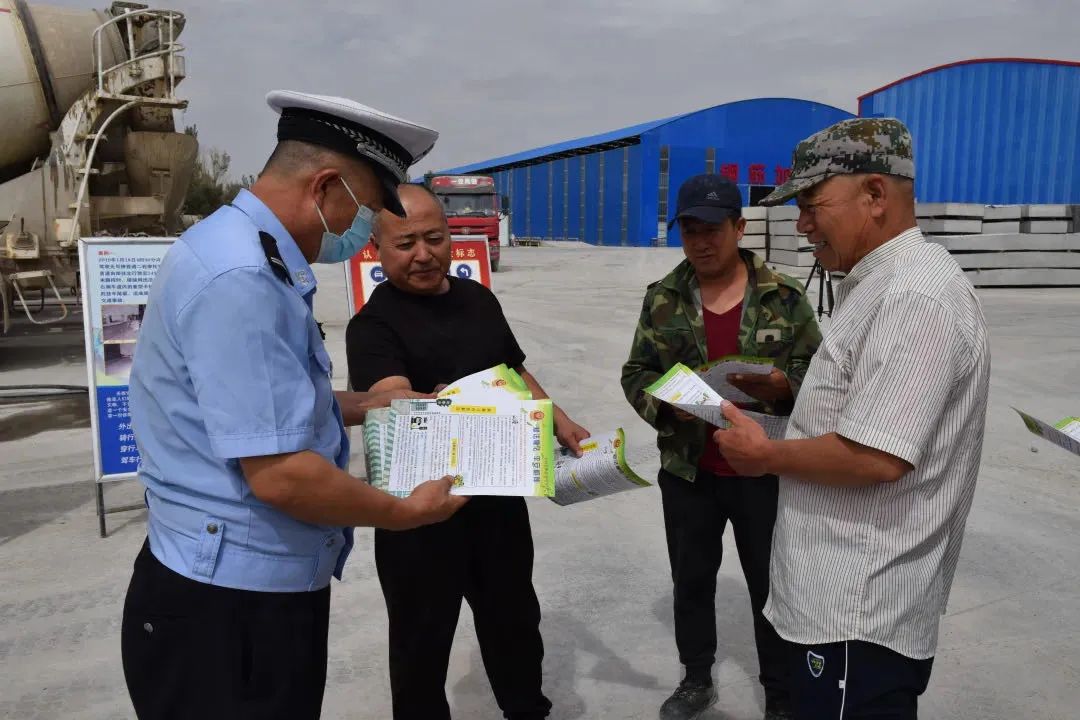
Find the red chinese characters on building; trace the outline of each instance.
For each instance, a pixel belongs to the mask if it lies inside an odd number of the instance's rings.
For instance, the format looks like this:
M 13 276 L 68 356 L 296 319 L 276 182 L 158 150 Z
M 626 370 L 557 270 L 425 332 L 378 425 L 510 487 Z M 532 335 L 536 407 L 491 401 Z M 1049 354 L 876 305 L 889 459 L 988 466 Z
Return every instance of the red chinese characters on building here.
M 792 172 L 791 168 L 787 168 L 779 166 L 776 166 L 775 171 L 775 185 L 781 185 L 789 180 Z
M 751 164 L 748 169 L 749 175 L 749 183 L 753 185 L 765 185 L 765 165 L 759 163 L 757 164 Z
M 725 163 L 720 166 L 720 175 L 732 182 L 738 182 L 739 170 L 739 165 L 736 163 Z

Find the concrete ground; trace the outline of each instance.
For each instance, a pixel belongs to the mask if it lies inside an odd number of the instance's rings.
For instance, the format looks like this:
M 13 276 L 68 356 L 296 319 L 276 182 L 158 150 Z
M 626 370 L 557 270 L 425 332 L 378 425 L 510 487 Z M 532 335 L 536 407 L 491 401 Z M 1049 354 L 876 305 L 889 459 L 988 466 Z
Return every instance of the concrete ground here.
M 1080 349 L 1080 290 L 999 290 L 980 292 L 992 331 L 993 381 L 981 475 L 929 689 L 922 702 L 923 717 L 946 719 L 1076 718 L 1080 703 L 1080 595 L 1077 590 L 1080 526 L 1080 460 L 1028 434 L 1010 405 L 1049 420 L 1080 413 L 1075 377 Z M 142 511 L 109 516 L 110 537 L 97 539 L 86 402 L 70 400 L 0 408 L 0 718 L 131 718 L 119 655 L 119 620 L 132 561 L 144 536 Z M 544 613 L 545 688 L 555 705 L 552 718 L 650 719 L 681 676 L 673 641 L 671 594 L 658 491 L 650 488 L 565 509 L 540 500 L 530 502 L 537 555 L 534 577 Z M 679 259 L 679 251 L 561 247 L 504 249 L 504 269 L 494 276 L 495 289 L 528 357 L 527 365 L 575 419 L 597 432 L 622 425 L 628 431 L 632 464 L 646 477 L 654 477 L 658 464 L 651 434 L 622 398 L 618 380 L 646 284 L 658 278 Z M 374 571 L 370 531 L 362 530 L 343 583 L 335 583 L 324 718 L 389 719 L 385 609 Z M 762 711 L 748 602 L 729 532 L 729 553 L 718 581 L 717 622 L 721 644 L 715 673 L 721 701 L 706 718 L 759 719 Z M 71 324 L 62 331 L 0 341 L 0 383 L 85 383 L 81 328 Z M 498 719 L 466 609 L 452 656 L 446 689 L 456 718 Z M 345 368 L 343 332 L 347 314 L 341 269 L 321 268 L 317 306 L 337 368 Z M 127 483 L 107 487 L 109 505 L 139 500 L 138 485 Z

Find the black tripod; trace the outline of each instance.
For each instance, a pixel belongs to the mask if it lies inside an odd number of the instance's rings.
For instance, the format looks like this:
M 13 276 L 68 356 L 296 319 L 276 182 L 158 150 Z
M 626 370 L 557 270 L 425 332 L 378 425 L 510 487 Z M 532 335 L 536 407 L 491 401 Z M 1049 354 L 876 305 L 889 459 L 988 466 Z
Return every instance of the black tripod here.
M 815 263 L 812 268 L 807 278 L 806 287 L 808 290 L 816 272 L 818 275 L 818 301 L 817 314 L 819 321 L 824 313 L 831 317 L 834 305 L 834 299 L 832 281 L 830 273 L 822 267 L 819 260 L 815 259 Z M 828 310 L 825 310 L 824 304 L 827 295 Z

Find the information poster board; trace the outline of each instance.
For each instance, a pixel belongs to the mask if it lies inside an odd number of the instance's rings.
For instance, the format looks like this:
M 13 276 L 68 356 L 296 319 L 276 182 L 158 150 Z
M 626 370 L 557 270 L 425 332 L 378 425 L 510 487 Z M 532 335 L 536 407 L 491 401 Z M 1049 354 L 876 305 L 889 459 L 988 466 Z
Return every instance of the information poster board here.
M 146 311 L 150 288 L 160 264 L 175 238 L 132 238 L 92 237 L 81 239 L 79 247 L 91 424 L 96 478 L 98 483 L 135 477 L 139 461 L 128 405 L 128 379 L 141 325 Z
M 387 280 L 375 246 L 370 243 L 346 263 L 346 278 L 351 316 L 360 310 L 370 297 L 376 286 Z M 486 237 L 453 236 L 449 274 L 464 279 L 469 279 L 480 282 L 491 289 L 491 274 L 489 248 Z

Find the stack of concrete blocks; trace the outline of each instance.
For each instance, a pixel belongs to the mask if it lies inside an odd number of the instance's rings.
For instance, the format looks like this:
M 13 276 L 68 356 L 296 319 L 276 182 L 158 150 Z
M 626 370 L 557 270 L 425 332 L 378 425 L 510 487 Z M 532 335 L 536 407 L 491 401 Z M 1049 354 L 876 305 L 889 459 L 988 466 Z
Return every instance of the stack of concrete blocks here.
M 742 217 L 747 221 L 743 236 L 739 243 L 740 247 L 757 252 L 764 257 L 767 246 L 767 208 L 759 206 L 742 208 Z
M 986 209 L 984 205 L 961 203 L 919 203 L 916 207 L 917 222 L 924 235 L 929 237 L 940 236 L 977 235 L 983 232 L 982 226 Z
M 1021 217 L 1023 206 L 1017 205 L 991 205 L 985 207 L 985 213 L 983 219 L 983 235 L 1018 234 L 1021 230 Z
M 775 265 L 791 268 L 811 268 L 814 264 L 813 249 L 806 236 L 798 233 L 796 226 L 799 215 L 799 208 L 793 204 L 768 208 L 768 262 Z
M 1080 224 L 1073 221 L 1080 208 L 1066 205 L 1030 205 L 1024 206 L 987 207 L 983 234 L 972 236 L 940 236 L 930 238 L 948 249 L 975 287 L 1027 287 L 1080 286 L 1080 231 Z M 1018 231 L 1001 233 L 1001 229 L 1016 227 Z
M 1020 227 L 1020 232 L 1028 234 L 1060 234 L 1072 231 L 1072 207 L 1068 205 L 1024 205 L 1022 211 Z

